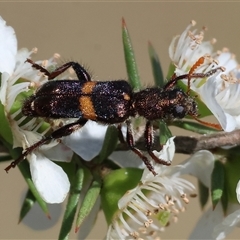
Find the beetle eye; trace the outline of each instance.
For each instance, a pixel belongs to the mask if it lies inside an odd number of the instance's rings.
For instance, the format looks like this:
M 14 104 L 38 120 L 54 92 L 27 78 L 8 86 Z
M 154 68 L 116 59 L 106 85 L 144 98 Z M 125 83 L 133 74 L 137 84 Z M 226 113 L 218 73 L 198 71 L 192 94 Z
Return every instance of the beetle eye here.
M 179 105 L 176 105 L 174 109 L 174 117 L 177 118 L 184 118 L 186 114 L 186 112 L 183 106 Z

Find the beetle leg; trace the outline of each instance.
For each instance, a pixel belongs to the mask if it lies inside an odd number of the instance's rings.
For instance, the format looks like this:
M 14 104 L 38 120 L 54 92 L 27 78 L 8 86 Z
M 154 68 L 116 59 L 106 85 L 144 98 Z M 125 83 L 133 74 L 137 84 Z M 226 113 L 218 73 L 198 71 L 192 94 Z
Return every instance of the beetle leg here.
M 78 119 L 77 121 L 66 125 L 52 132 L 52 134 L 46 137 L 44 137 L 39 141 L 27 148 L 25 150 L 20 156 L 7 167 L 5 169 L 6 173 L 7 172 L 12 168 L 13 168 L 26 158 L 28 154 L 29 154 L 35 150 L 36 149 L 43 145 L 47 142 L 53 140 L 55 140 L 62 137 L 70 135 L 72 133 L 80 128 L 84 126 L 87 121 L 86 119 Z
M 146 148 L 148 152 L 148 153 L 155 162 L 163 165 L 167 165 L 168 166 L 172 164 L 167 161 L 162 159 L 160 159 L 154 155 L 153 151 L 152 153 L 153 137 L 153 129 L 152 125 L 150 121 L 147 121 L 144 135 L 146 143 Z
M 154 169 L 148 158 L 137 148 L 135 146 L 134 138 L 133 138 L 131 122 L 129 121 L 127 121 L 127 143 L 132 151 L 140 157 L 145 164 L 148 169 L 152 172 L 155 177 L 157 174 L 154 170 Z
M 87 71 L 78 63 L 76 62 L 68 62 L 57 68 L 54 71 L 50 72 L 45 68 L 38 64 L 33 62 L 30 58 L 25 61 L 33 65 L 31 66 L 43 73 L 47 76 L 49 80 L 51 80 L 55 78 L 59 75 L 64 72 L 69 68 L 72 67 L 74 70 L 79 80 L 87 81 L 91 81 L 91 78 Z

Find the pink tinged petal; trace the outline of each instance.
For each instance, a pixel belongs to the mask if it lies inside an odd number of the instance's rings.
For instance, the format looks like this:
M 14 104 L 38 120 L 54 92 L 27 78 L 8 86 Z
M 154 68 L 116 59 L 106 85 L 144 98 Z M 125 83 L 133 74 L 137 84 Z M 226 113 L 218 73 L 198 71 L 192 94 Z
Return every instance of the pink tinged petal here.
M 31 154 L 29 158 L 30 162 L 30 169 L 33 181 L 36 187 L 44 201 L 51 204 L 55 203 L 59 203 L 63 202 L 67 195 L 69 191 L 70 185 L 67 175 L 62 168 L 45 157 L 41 154 L 35 152 L 35 154 Z
M 88 121 L 80 130 L 76 131 L 69 136 L 65 137 L 62 141 L 62 142 L 80 156 L 85 160 L 88 161 L 92 160 L 95 156 L 97 156 L 102 148 L 107 128 L 107 126 L 101 125 L 97 123 L 92 121 Z
M 14 29 L 12 27 L 8 26 L 6 26 L 6 21 L 3 20 L 1 16 L 0 19 L 0 66 L 0 71 L 1 73 L 6 72 L 10 74 L 10 76 L 13 72 L 15 65 L 15 59 L 17 51 L 17 41 Z
M 197 223 L 195 227 L 191 233 L 189 237 L 189 239 L 193 240 L 194 239 L 214 239 L 213 236 L 212 237 L 214 227 L 221 222 L 224 216 L 221 204 L 217 204 L 217 205 L 214 211 L 213 211 L 211 207 L 209 210 L 204 213 Z
M 181 174 L 189 174 L 194 176 L 198 178 L 206 187 L 210 187 L 211 181 L 211 174 L 213 170 L 214 164 L 214 157 L 212 153 L 206 150 L 201 150 L 194 154 L 188 159 L 186 160 L 185 164 L 182 165 Z

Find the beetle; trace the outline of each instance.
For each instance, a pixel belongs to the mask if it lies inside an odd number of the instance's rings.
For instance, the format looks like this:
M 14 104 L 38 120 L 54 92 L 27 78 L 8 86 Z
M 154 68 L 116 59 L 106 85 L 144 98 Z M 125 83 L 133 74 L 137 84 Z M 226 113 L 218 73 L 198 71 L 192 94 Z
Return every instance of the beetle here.
M 212 75 L 223 68 L 219 67 L 211 70 L 206 73 L 193 73 L 203 59 L 201 58 L 193 65 L 188 74 L 177 76 L 174 75 L 162 88 L 158 87 L 153 87 L 134 92 L 132 88 L 128 82 L 124 80 L 106 81 L 92 81 L 90 75 L 79 63 L 71 61 L 66 63 L 50 72 L 40 65 L 35 63 L 30 59 L 25 60 L 34 68 L 45 74 L 50 80 L 41 86 L 34 94 L 27 98 L 23 104 L 22 109 L 23 115 L 31 117 L 39 117 L 52 119 L 67 118 L 78 118 L 75 122 L 67 124 L 54 131 L 48 136 L 44 137 L 39 141 L 24 150 L 22 154 L 6 168 L 6 172 L 13 168 L 24 159 L 31 152 L 47 142 L 51 140 L 55 140 L 69 135 L 84 126 L 89 119 L 104 124 L 118 124 L 118 128 L 122 137 L 121 127 L 121 123 L 126 122 L 127 128 L 126 141 L 130 149 L 142 159 L 148 169 L 155 175 L 157 175 L 150 161 L 135 145 L 130 117 L 143 116 L 146 120 L 146 125 L 144 134 L 146 150 L 152 159 L 159 164 L 170 165 L 170 163 L 156 157 L 152 151 L 153 141 L 153 132 L 152 121 L 157 120 L 168 120 L 181 119 L 189 115 L 200 122 L 205 123 L 197 118 L 198 114 L 197 104 L 194 99 L 189 95 L 190 87 L 190 80 L 193 78 L 204 78 Z M 77 76 L 78 80 L 52 80 L 55 78 L 72 66 Z M 188 90 L 186 93 L 181 89 L 176 87 L 177 82 L 183 79 L 188 79 Z M 213 128 L 220 126 L 212 124 Z

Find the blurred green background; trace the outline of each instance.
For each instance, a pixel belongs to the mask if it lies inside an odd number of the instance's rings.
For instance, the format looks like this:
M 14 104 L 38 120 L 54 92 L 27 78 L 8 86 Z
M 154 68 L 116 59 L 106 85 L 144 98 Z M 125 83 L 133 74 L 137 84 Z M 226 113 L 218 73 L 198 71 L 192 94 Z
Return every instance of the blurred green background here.
M 100 80 L 123 79 L 127 77 L 124 60 L 121 36 L 121 20 L 123 16 L 130 32 L 135 51 L 141 79 L 147 85 L 151 85 L 153 81 L 147 46 L 147 41 L 151 42 L 158 53 L 165 75 L 169 64 L 168 47 L 173 36 L 181 33 L 192 19 L 197 20 L 197 27 L 200 31 L 203 25 L 209 27 L 205 39 L 217 38 L 216 50 L 227 46 L 236 56 L 240 56 L 240 30 L 239 26 L 240 20 L 240 2 L 183 2 L 179 1 L 171 2 L 133 2 L 124 1 L 88 2 L 59 2 L 55 1 L 47 2 L 21 2 L 16 1 L 9 3 L 0 3 L 0 15 L 15 29 L 19 48 L 25 47 L 29 49 L 38 48 L 38 54 L 34 56 L 34 60 L 47 59 L 54 53 L 59 53 L 65 61 L 70 60 L 78 61 L 88 67 L 94 79 Z M 1 163 L 0 186 L 0 200 L 1 204 L 0 211 L 0 239 L 57 239 L 59 231 L 64 206 L 54 205 L 50 207 L 52 219 L 48 220 L 39 209 L 35 208 L 23 222 L 18 225 L 18 220 L 21 203 L 26 190 L 26 185 L 18 170 L 13 170 L 6 174 L 4 170 L 6 163 Z M 191 200 L 186 212 L 179 216 L 179 222 L 170 226 L 165 233 L 161 234 L 161 239 L 186 239 L 201 213 L 197 198 Z M 107 229 L 103 215 L 100 213 L 96 226 L 88 239 L 102 239 L 105 235 Z M 239 229 L 228 237 L 232 239 L 239 237 Z M 183 160 L 187 157 L 178 155 L 175 162 Z M 79 238 L 72 230 L 71 239 Z M 181 134 L 185 133 L 174 129 L 174 133 Z

